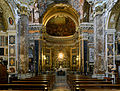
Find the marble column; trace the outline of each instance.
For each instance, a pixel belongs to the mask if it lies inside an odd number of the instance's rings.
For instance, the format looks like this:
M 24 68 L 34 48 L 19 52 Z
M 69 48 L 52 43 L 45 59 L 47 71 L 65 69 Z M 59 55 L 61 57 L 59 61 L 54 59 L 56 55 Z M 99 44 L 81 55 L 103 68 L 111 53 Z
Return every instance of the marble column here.
M 20 58 L 19 56 L 20 65 L 19 63 L 20 67 L 19 69 L 20 73 L 26 73 L 28 71 L 29 65 L 29 60 L 28 53 L 29 55 L 28 50 L 29 46 L 28 35 L 28 16 L 23 14 L 23 15 L 20 16 L 20 26 L 19 24 L 20 28 L 18 34 L 19 34 L 18 39 L 20 43 L 19 44 L 19 49 L 20 47 L 19 51 L 20 55 L 19 53 Z
M 95 60 L 94 64 L 94 68 L 93 77 L 97 78 L 96 77 L 101 79 L 105 77 L 105 11 L 104 13 L 105 9 L 105 4 L 106 6 L 105 2 L 101 2 L 101 0 L 99 1 L 96 0 L 94 3 L 93 12 L 94 10 L 94 16 L 93 14 L 94 20 L 94 62 Z
M 95 46 L 94 44 L 95 52 L 95 56 L 94 61 L 95 59 L 94 71 L 94 75 L 96 75 L 96 77 L 104 77 L 105 70 L 104 66 L 105 68 L 104 59 L 104 47 L 105 49 L 104 43 L 105 39 L 104 41 L 104 16 L 102 15 L 97 15 L 94 19 L 94 26 L 95 24 L 94 29 L 94 40 Z

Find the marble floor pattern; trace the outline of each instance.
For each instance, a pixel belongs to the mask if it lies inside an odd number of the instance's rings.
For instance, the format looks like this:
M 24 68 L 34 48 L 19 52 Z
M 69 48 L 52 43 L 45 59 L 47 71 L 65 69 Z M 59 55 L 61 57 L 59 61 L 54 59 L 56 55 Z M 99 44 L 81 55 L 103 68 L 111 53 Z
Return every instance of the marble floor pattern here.
M 56 81 L 54 85 L 54 87 L 52 91 L 71 91 L 66 81 L 66 76 L 57 76 L 56 74 Z

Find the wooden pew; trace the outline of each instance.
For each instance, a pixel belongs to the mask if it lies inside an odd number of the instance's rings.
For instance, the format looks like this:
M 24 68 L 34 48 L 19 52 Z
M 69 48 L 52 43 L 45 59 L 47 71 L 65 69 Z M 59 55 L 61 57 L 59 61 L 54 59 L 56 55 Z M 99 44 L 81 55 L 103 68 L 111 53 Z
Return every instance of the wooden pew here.
M 8 89 L 13 90 L 37 90 L 48 91 L 48 86 L 45 84 L 0 84 L 0 90 L 10 90 Z
M 77 84 L 75 88 L 73 88 L 75 89 L 71 91 L 85 91 L 85 89 L 100 89 L 102 88 L 105 89 L 103 88 L 107 89 L 105 88 L 110 89 L 120 89 L 120 84 Z
M 79 81 L 104 81 L 101 79 L 93 78 L 87 77 L 89 76 L 76 75 L 67 75 L 67 82 L 71 89 L 74 89 L 74 86 L 77 84 L 74 82 Z
M 79 78 L 81 79 L 71 79 L 74 81 L 104 81 L 104 79 L 91 79 L 93 78 L 89 79 L 83 79 Z
M 75 84 L 112 84 L 112 82 L 110 81 L 75 81 Z
M 12 81 L 12 83 L 19 84 L 23 83 L 26 84 L 24 83 L 29 84 L 40 83 L 38 84 L 42 83 L 47 84 L 49 82 L 47 81 L 25 81 L 22 80 L 18 81 Z
M 26 80 L 28 81 L 12 81 L 12 84 L 46 84 L 48 88 L 49 89 L 53 87 L 50 85 L 50 81 L 44 81 L 46 80 L 40 81 L 32 81 Z
M 47 85 L 48 90 L 49 89 L 52 89 L 53 87 L 53 86 L 55 79 L 55 75 L 41 75 L 39 76 L 30 78 L 22 79 L 17 81 L 13 81 L 10 83 L 15 84 L 43 84 Z
M 88 77 L 89 78 L 85 77 L 79 76 L 76 77 L 75 75 L 73 76 L 68 75 L 67 77 L 67 81 L 69 85 L 72 90 L 73 91 L 78 91 L 76 90 L 81 91 L 82 88 L 82 90 L 83 91 L 84 91 L 83 88 L 84 89 L 88 88 L 86 89 L 91 88 L 110 88 L 108 87 L 112 88 L 120 88 L 119 86 L 120 86 L 120 84 L 118 85 L 114 84 L 112 84 L 112 81 L 106 81 L 103 79 L 90 78 Z
M 90 80 L 86 79 L 88 80 L 83 79 L 85 80 L 81 79 L 78 79 L 80 80 L 71 80 L 69 83 L 69 84 L 72 89 L 76 88 L 76 85 L 83 84 L 112 84 L 112 82 L 110 81 L 98 81 L 100 80 L 96 81 L 98 80 L 92 80 L 94 81 Z
M 39 81 L 39 83 L 39 85 L 41 81 L 41 83 L 45 83 L 45 81 L 47 85 L 51 87 L 49 88 L 53 88 L 54 80 L 51 79 L 53 78 L 34 78 L 30 79 L 24 79 L 20 80 L 23 81 L 25 84 L 25 80 L 27 84 L 28 82 L 26 81 L 32 81 L 30 82 L 35 83 L 35 81 Z M 14 81 L 13 80 L 13 82 L 14 82 Z M 23 82 L 21 82 L 21 83 L 22 83 Z

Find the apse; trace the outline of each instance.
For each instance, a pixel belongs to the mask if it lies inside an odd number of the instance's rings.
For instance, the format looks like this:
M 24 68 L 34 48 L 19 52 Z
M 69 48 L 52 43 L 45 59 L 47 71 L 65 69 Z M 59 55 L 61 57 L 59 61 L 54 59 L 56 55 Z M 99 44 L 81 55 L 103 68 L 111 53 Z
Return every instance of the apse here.
M 58 17 L 55 16 L 51 18 L 48 22 L 46 26 L 47 33 L 50 35 L 55 36 L 69 36 L 74 34 L 75 32 L 75 24 L 73 20 L 69 17 L 65 16 L 56 16 Z

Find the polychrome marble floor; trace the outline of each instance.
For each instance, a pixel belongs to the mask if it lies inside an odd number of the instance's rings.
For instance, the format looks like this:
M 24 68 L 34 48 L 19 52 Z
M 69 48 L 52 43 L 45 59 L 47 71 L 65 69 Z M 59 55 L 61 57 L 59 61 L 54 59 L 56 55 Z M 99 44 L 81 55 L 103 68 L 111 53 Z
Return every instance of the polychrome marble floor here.
M 54 85 L 54 87 L 52 91 L 71 91 L 66 81 L 66 76 L 57 76 L 56 74 L 56 81 Z
M 58 88 L 56 89 L 52 90 L 54 91 L 71 91 L 71 90 L 63 88 Z

